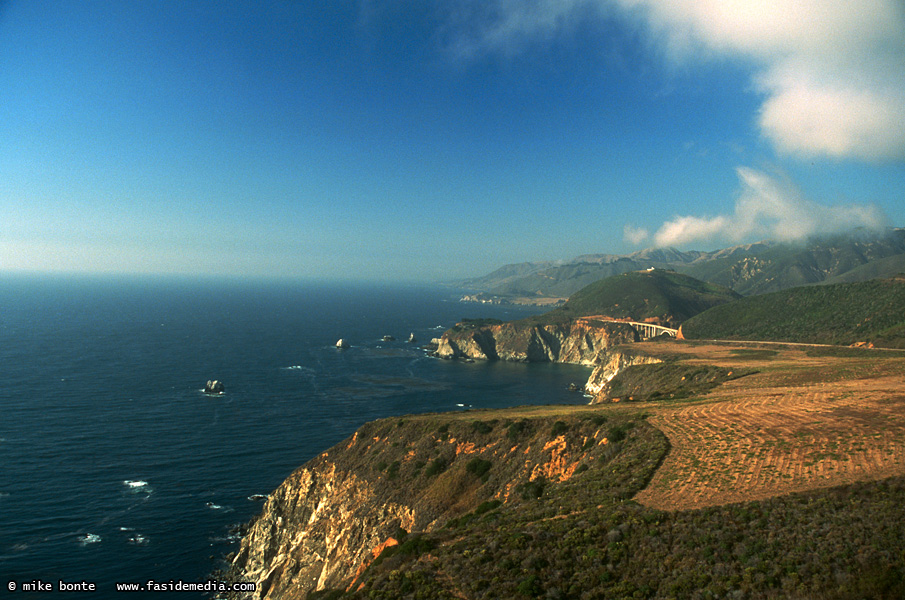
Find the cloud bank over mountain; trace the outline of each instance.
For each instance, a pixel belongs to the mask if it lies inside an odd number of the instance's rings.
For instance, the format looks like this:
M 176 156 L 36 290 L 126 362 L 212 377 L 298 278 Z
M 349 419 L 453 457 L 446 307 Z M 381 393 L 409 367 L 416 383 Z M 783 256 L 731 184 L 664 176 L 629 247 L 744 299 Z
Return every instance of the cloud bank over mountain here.
M 741 243 L 747 240 L 764 239 L 792 242 L 806 239 L 813 236 L 850 231 L 860 227 L 877 231 L 886 225 L 886 218 L 877 206 L 854 204 L 830 206 L 819 204 L 804 197 L 800 191 L 787 177 L 772 175 L 745 167 L 736 169 L 741 188 L 732 214 L 709 217 L 677 216 L 663 224 L 652 236 L 645 230 L 628 226 L 624 229 L 625 240 L 638 246 L 651 240 L 657 247 L 680 246 L 703 242 L 718 242 Z

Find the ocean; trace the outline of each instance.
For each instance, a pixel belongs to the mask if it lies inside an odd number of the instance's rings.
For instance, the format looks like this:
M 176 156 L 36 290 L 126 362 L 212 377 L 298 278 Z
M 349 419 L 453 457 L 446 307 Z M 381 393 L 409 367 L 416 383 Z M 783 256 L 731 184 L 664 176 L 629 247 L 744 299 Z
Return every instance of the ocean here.
M 21 591 L 25 583 L 42 582 L 57 590 L 60 581 L 95 584 L 94 597 L 114 597 L 116 582 L 206 582 L 238 546 L 237 528 L 262 509 L 258 496 L 271 492 L 296 468 L 375 418 L 407 414 L 535 404 L 580 403 L 585 399 L 566 390 L 570 382 L 582 383 L 590 372 L 581 366 L 443 361 L 429 357 L 420 347 L 462 318 L 492 317 L 507 320 L 538 313 L 538 309 L 459 303 L 457 291 L 437 287 L 299 283 L 260 283 L 166 278 L 5 276 L 0 279 L 0 569 L 1 585 Z M 225 382 L 225 395 L 206 397 L 202 386 L 212 378 Z M 347 351 L 334 347 L 340 337 L 351 342 Z M 203 593 L 183 593 L 181 598 L 206 597 Z M 413 332 L 419 343 L 405 342 Z

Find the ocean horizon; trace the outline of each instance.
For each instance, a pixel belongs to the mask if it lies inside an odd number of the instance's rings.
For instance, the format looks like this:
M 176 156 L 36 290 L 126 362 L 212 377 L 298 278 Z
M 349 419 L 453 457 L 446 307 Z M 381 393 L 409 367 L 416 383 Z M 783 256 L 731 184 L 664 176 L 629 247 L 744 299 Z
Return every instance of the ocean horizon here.
M 542 312 L 538 308 L 460 303 L 460 291 L 437 286 L 192 280 L 186 278 L 9 276 L 0 278 L 0 490 L 0 568 L 9 583 L 93 582 L 97 597 L 114 596 L 116 582 L 207 582 L 237 547 L 239 528 L 261 510 L 260 498 L 275 489 L 293 470 L 350 435 L 366 421 L 398 415 L 536 404 L 584 403 L 583 397 L 567 390 L 569 382 L 584 382 L 590 369 L 573 365 L 482 363 L 438 360 L 427 355 L 421 346 L 461 319 L 488 317 L 510 320 Z M 204 383 L 212 378 L 225 382 L 224 395 L 204 395 Z M 339 337 L 350 341 L 347 351 L 334 347 Z

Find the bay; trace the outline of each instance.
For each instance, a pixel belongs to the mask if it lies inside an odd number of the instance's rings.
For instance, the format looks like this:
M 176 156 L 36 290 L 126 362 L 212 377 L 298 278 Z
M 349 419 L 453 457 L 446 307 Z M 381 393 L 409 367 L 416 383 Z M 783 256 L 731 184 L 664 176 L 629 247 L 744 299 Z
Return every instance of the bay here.
M 443 361 L 428 357 L 419 345 L 405 342 L 410 332 L 425 343 L 463 318 L 491 317 L 509 320 L 537 313 L 538 309 L 459 303 L 456 290 L 418 285 L 359 285 L 316 282 L 287 283 L 123 277 L 54 277 L 21 275 L 0 278 L 0 570 L 9 582 L 87 581 L 97 585 L 97 597 L 113 597 L 115 582 L 205 581 L 237 545 L 236 525 L 246 522 L 262 507 L 252 496 L 271 492 L 296 468 L 349 435 L 367 420 L 405 414 L 521 405 L 582 402 L 581 397 L 567 391 L 568 383 L 585 381 L 589 370 L 577 366 Z M 209 378 L 225 381 L 225 395 L 208 397 L 201 390 Z M 334 348 L 339 337 L 351 341 L 348 351 Z

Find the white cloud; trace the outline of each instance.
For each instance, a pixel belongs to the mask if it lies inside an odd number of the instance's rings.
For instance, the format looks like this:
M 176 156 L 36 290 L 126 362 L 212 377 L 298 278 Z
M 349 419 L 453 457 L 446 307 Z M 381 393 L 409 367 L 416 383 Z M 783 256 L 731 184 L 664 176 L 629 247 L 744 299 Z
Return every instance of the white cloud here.
M 650 236 L 648 229 L 634 227 L 634 226 L 628 224 L 624 226 L 623 235 L 624 240 L 634 245 L 639 245 L 645 242 Z
M 495 0 L 478 2 L 464 0 L 457 5 L 457 48 L 464 56 L 486 51 L 512 52 L 530 40 L 559 35 L 579 19 L 617 14 L 640 23 L 671 60 L 680 62 L 729 56 L 750 61 L 755 71 L 754 86 L 766 96 L 756 123 L 779 152 L 802 157 L 821 156 L 870 160 L 905 160 L 905 4 L 900 0 L 773 0 L 768 3 L 745 0 Z
M 709 240 L 719 236 L 721 232 L 725 230 L 727 223 L 726 218 L 719 216 L 711 218 L 705 218 L 690 216 L 681 216 L 664 224 L 654 235 L 655 245 L 659 247 L 666 246 L 680 246 L 700 240 Z
M 586 0 L 461 0 L 457 2 L 443 2 L 442 5 L 452 20 L 452 50 L 461 57 L 468 58 L 488 52 L 517 53 L 529 42 L 542 38 L 548 38 L 565 32 L 585 15 L 585 11 L 604 7 L 605 3 Z
M 710 217 L 678 216 L 662 225 L 653 235 L 656 246 L 683 246 L 691 243 L 716 242 L 740 243 L 762 239 L 772 239 L 782 241 L 799 241 L 812 236 L 849 231 L 859 227 L 878 230 L 885 226 L 885 218 L 880 210 L 872 205 L 822 205 L 806 199 L 792 182 L 783 177 L 771 175 L 745 167 L 738 167 L 737 172 L 742 187 L 733 214 Z

